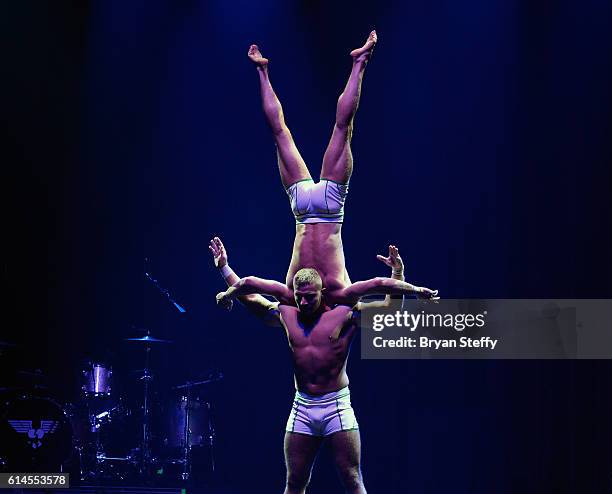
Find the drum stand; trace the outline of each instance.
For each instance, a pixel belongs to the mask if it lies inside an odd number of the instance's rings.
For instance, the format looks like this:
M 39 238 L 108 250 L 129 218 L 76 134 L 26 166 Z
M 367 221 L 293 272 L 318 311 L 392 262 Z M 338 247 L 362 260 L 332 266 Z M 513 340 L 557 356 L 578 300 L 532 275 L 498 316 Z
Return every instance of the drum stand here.
M 126 338 L 125 341 L 144 343 L 145 351 L 145 363 L 140 380 L 143 381 L 143 406 L 142 435 L 140 465 L 140 473 L 144 475 L 149 474 L 154 459 L 151 454 L 150 441 L 150 382 L 154 379 L 149 369 L 150 361 L 151 344 L 164 344 L 171 343 L 171 341 L 159 339 L 151 336 L 150 331 L 146 330 L 147 334 L 143 337 L 133 338 Z
M 143 381 L 144 387 L 143 410 L 143 428 L 142 445 L 141 472 L 145 473 L 147 470 L 150 463 L 150 451 L 149 410 L 149 383 L 153 378 L 149 368 L 150 358 L 150 352 L 151 348 L 148 342 L 145 345 L 145 366 L 143 370 L 143 375 L 140 379 Z
M 186 393 L 185 414 L 185 423 L 183 439 L 183 456 L 182 460 L 183 468 L 181 475 L 182 480 L 187 481 L 191 473 L 191 436 L 190 421 L 192 404 L 191 403 L 191 386 L 186 387 L 187 395 Z
M 98 480 L 108 473 L 104 463 L 108 461 L 127 461 L 131 459 L 108 456 L 105 449 L 105 442 L 102 433 L 122 406 L 121 402 L 112 404 L 98 401 L 110 396 L 110 378 L 113 372 L 103 365 L 90 362 L 87 371 L 83 371 L 86 381 L 82 388 L 87 409 L 87 419 L 89 431 L 92 435 L 90 440 L 78 446 L 78 452 L 81 465 L 80 474 L 81 480 L 91 479 Z M 90 449 L 86 454 L 88 461 L 86 467 L 83 463 L 84 456 L 83 451 L 87 445 Z M 122 478 L 121 474 L 111 472 L 114 477 Z
M 90 409 L 90 404 L 87 405 L 87 411 L 88 428 L 94 439 L 88 444 L 94 448 L 88 455 L 90 461 L 85 465 L 83 460 L 84 456 L 83 451 L 87 444 L 80 444 L 76 447 L 79 456 L 80 470 L 80 481 L 92 480 L 98 481 L 107 473 L 104 466 L 104 462 L 109 461 L 129 461 L 130 458 L 113 457 L 107 456 L 101 434 L 101 430 L 105 424 L 101 421 L 111 415 L 111 413 L 117 409 L 119 405 L 97 414 Z M 119 479 L 123 478 L 120 473 L 114 472 L 111 474 Z

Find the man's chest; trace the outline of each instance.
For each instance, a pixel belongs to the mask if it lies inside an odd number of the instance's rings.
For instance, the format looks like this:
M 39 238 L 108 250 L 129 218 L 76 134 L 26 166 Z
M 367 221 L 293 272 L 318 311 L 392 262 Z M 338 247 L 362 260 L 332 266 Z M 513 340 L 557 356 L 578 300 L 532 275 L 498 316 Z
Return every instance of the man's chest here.
M 284 327 L 290 344 L 292 348 L 297 348 L 310 346 L 319 347 L 326 347 L 337 344 L 342 338 L 346 336 L 353 326 L 352 311 L 347 307 L 342 307 L 333 309 L 323 314 L 315 321 L 308 323 L 299 319 L 299 312 L 297 309 L 281 311 L 281 320 Z

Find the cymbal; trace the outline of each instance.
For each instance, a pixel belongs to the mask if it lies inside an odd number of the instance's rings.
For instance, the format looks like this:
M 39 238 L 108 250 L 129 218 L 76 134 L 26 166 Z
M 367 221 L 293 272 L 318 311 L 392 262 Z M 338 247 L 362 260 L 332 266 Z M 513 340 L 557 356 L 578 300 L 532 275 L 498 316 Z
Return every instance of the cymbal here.
M 137 338 L 126 338 L 125 341 L 130 341 L 148 343 L 172 343 L 172 341 L 170 340 L 159 339 L 148 335 L 143 337 Z
M 4 341 L 0 341 L 0 348 L 13 348 L 19 346 L 16 344 Z

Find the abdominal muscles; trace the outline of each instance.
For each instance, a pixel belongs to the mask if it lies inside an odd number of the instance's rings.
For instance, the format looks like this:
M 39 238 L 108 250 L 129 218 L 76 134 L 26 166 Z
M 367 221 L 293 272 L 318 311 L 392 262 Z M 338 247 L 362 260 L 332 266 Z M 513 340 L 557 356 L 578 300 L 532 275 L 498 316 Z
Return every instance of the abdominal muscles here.
M 293 354 L 295 377 L 298 389 L 313 394 L 322 394 L 340 389 L 348 385 L 348 378 L 346 374 L 346 369 L 347 347 L 339 352 L 338 348 L 334 349 L 330 348 L 323 349 L 310 346 L 310 347 L 299 349 L 294 349 Z

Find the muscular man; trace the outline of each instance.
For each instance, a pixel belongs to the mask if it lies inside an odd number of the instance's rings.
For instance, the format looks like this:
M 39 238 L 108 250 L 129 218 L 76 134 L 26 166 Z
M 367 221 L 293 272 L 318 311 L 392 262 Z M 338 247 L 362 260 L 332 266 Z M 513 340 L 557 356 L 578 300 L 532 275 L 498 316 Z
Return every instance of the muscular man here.
M 347 359 L 351 343 L 357 328 L 355 317 L 362 307 L 362 302 L 353 307 L 340 305 L 333 308 L 326 305 L 322 297 L 321 280 L 315 269 L 303 269 L 295 275 L 294 284 L 297 307 L 282 302 L 274 303 L 258 294 L 243 294 L 238 298 L 248 309 L 265 318 L 270 324 L 279 323 L 284 327 L 292 354 L 296 392 L 292 408 L 287 422 L 284 443 L 285 458 L 287 471 L 285 494 L 304 493 L 308 484 L 316 455 L 324 440 L 328 439 L 340 479 L 348 493 L 366 493 L 360 469 L 360 438 L 358 426 L 350 401 L 349 380 L 346 371 Z M 215 236 L 209 247 L 216 263 L 229 287 L 238 285 L 239 278 L 228 265 L 226 249 L 219 238 Z M 390 244 L 388 257 L 376 256 L 392 269 L 392 278 L 400 283 L 403 279 L 403 262 L 396 247 Z M 383 301 L 370 304 L 386 305 L 391 302 L 388 295 Z
M 268 59 L 264 58 L 256 45 L 251 45 L 248 55 L 258 70 L 264 114 L 275 138 L 281 180 L 287 191 L 296 221 L 296 233 L 291 261 L 284 286 L 277 282 L 250 277 L 239 281 L 241 293 L 261 293 L 275 296 L 280 302 L 292 304 L 294 299 L 294 279 L 297 273 L 304 268 L 316 269 L 322 284 L 325 304 L 331 307 L 338 304 L 353 307 L 362 295 L 373 293 L 390 293 L 413 294 L 427 298 L 434 297 L 437 293 L 432 290 L 383 278 L 378 278 L 351 284 L 346 268 L 341 235 L 341 229 L 344 216 L 344 204 L 353 167 L 351 144 L 354 117 L 359 103 L 363 73 L 377 41 L 377 33 L 373 30 L 363 46 L 351 52 L 353 62 L 347 85 L 338 100 L 334 129 L 324 156 L 319 182 L 315 184 L 285 122 L 282 107 L 271 85 L 268 70 Z M 314 294 L 302 290 L 295 297 L 301 311 L 311 311 L 316 304 Z M 228 306 L 236 292 L 231 289 L 218 296 L 218 303 Z

